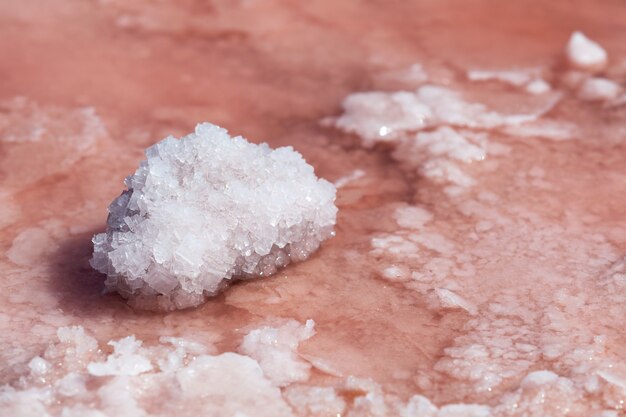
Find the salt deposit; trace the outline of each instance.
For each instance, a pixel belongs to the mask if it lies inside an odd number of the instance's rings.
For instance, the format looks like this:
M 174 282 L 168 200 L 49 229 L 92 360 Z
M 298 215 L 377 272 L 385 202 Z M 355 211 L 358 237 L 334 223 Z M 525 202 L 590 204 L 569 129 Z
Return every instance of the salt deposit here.
M 497 70 L 470 70 L 467 74 L 469 81 L 491 81 L 493 80 L 519 87 L 529 83 L 532 79 L 532 75 L 530 71 L 518 70 L 501 71 Z
M 88 107 L 69 108 L 58 106 L 43 105 L 33 100 L 22 97 L 15 97 L 8 100 L 0 100 L 0 145 L 2 149 L 0 156 L 0 166 L 2 166 L 4 185 L 17 186 L 27 186 L 49 175 L 62 172 L 75 164 L 82 158 L 95 153 L 101 143 L 105 143 L 108 138 L 108 132 L 103 122 L 94 108 Z M 27 164 L 19 162 L 25 157 L 31 162 Z
M 297 381 L 306 381 L 309 377 L 311 365 L 297 356 L 296 351 L 299 343 L 310 338 L 314 335 L 314 320 L 308 320 L 304 326 L 295 321 L 291 321 L 279 327 L 265 327 L 253 330 L 245 336 L 239 351 L 258 361 L 266 376 L 278 386 L 284 386 Z
M 468 71 L 467 76 L 470 81 L 496 81 L 510 85 L 514 87 L 523 88 L 528 94 L 538 95 L 546 93 L 551 90 L 550 84 L 540 77 L 541 70 L 537 68 L 521 70 L 472 70 Z
M 595 78 L 590 78 L 583 82 L 578 92 L 579 97 L 584 100 L 593 101 L 608 100 L 617 98 L 621 91 L 620 85 L 606 78 L 594 77 Z
M 554 102 L 548 102 L 545 108 L 540 108 L 533 112 L 517 114 L 504 114 L 490 109 L 482 103 L 468 102 L 457 92 L 448 88 L 434 85 L 425 85 L 414 91 L 378 92 L 355 93 L 348 96 L 343 103 L 344 112 L 335 122 L 335 126 L 343 130 L 360 136 L 364 146 L 369 147 L 378 142 L 393 142 L 403 133 L 417 131 L 433 127 L 445 125 L 470 128 L 489 129 L 502 126 L 518 124 L 534 120 L 553 107 Z
M 334 204 L 335 187 L 327 181 L 318 178 L 299 153 L 288 147 L 272 150 L 265 144 L 255 145 L 240 137 L 231 138 L 224 129 L 205 123 L 197 126 L 195 132 L 178 140 L 171 136 L 146 150 L 147 158 L 125 182 L 128 189 L 110 204 L 106 232 L 93 236 L 94 252 L 91 264 L 97 270 L 108 275 L 106 288 L 132 300 L 134 305 L 145 308 L 174 309 L 196 306 L 234 280 L 270 275 L 291 262 L 305 260 L 317 249 L 322 241 L 332 236 L 337 210 Z
M 551 87 L 549 83 L 542 79 L 535 79 L 526 85 L 525 90 L 529 93 L 535 95 L 545 94 L 551 90 Z
M 566 53 L 569 63 L 576 68 L 589 71 L 594 71 L 601 70 L 607 65 L 608 56 L 605 50 L 597 43 L 588 38 L 581 31 L 577 31 L 572 34 L 566 47 Z

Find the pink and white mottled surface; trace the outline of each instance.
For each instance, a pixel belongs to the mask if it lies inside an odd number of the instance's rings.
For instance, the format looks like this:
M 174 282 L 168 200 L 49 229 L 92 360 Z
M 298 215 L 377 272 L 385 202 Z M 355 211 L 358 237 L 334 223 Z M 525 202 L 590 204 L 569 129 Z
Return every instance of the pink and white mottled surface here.
M 234 415 L 577 416 L 622 416 L 626 399 L 626 134 L 626 4 L 621 1 L 340 1 L 293 2 L 276 0 L 199 1 L 27 0 L 0 3 L 0 371 L 0 415 Z M 179 137 L 206 119 L 257 142 L 295 146 L 322 177 L 339 182 L 337 235 L 307 262 L 292 265 L 270 278 L 240 283 L 196 309 L 167 313 L 135 312 L 116 294 L 101 295 L 104 277 L 89 268 L 92 235 L 104 229 L 107 205 L 123 188 L 122 181 L 143 158 L 143 149 L 171 133 Z M 543 113 L 529 125 L 459 127 L 449 120 L 433 122 L 420 134 L 451 126 L 473 140 L 485 155 L 467 162 L 452 149 L 429 146 L 435 135 L 411 142 L 415 129 L 372 146 L 359 129 L 376 117 L 388 122 L 398 114 L 379 109 L 341 123 L 343 99 L 354 93 L 412 91 L 424 84 L 442 86 L 502 114 Z M 573 31 L 581 30 L 609 52 L 608 66 L 595 75 L 618 85 L 599 94 L 587 80 L 591 75 L 571 70 L 564 59 L 565 44 Z M 552 89 L 519 87 L 519 76 L 473 82 L 467 71 L 525 71 L 531 78 L 545 80 Z M 145 344 L 139 348 L 126 338 L 129 354 L 113 353 L 107 342 L 134 335 Z M 164 335 L 197 342 L 163 342 Z M 128 360 L 137 372 L 121 372 Z M 82 326 L 89 336 L 65 326 Z M 450 160 L 461 174 L 452 177 Z M 159 363 L 166 356 L 178 365 Z

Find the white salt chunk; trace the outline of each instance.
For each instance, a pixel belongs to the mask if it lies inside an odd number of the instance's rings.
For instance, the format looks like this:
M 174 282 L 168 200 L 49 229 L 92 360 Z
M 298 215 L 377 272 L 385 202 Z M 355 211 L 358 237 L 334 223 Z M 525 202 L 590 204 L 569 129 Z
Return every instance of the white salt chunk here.
M 36 356 L 29 362 L 28 366 L 31 371 L 31 374 L 39 376 L 43 375 L 50 371 L 52 365 L 47 361 L 40 356 Z
M 394 265 L 393 265 L 383 269 L 382 273 L 383 277 L 389 280 L 395 281 L 402 280 L 406 279 L 407 275 L 407 273 L 404 269 Z
M 498 81 L 515 86 L 520 87 L 528 83 L 532 80 L 532 75 L 530 71 L 518 70 L 470 70 L 467 74 L 469 81 Z
M 553 383 L 559 379 L 558 375 L 550 371 L 544 370 L 529 373 L 521 382 L 521 388 L 531 388 Z
M 485 134 L 467 131 L 459 132 L 447 126 L 443 126 L 435 130 L 427 132 L 420 132 L 399 142 L 397 147 L 392 154 L 394 158 L 415 169 L 422 175 L 436 182 L 450 182 L 461 187 L 471 187 L 474 183 L 474 179 L 464 171 L 461 164 L 465 164 L 486 159 L 488 142 Z
M 597 43 L 588 38 L 581 31 L 577 31 L 572 34 L 566 47 L 566 53 L 569 63 L 576 68 L 589 71 L 594 71 L 601 70 L 606 66 L 608 58 L 606 51 Z
M 87 391 L 86 384 L 86 380 L 85 376 L 74 372 L 70 372 L 58 381 L 57 385 L 57 389 L 60 395 L 68 397 L 76 396 L 82 394 Z
M 135 336 L 129 336 L 117 341 L 112 341 L 108 344 L 114 347 L 114 352 L 108 356 L 106 362 L 93 362 L 89 364 L 87 368 L 90 374 L 95 376 L 116 375 L 137 375 L 152 370 L 152 365 L 149 359 L 140 352 L 142 342 L 135 339 Z
M 605 78 L 594 77 L 586 80 L 581 86 L 578 91 L 578 95 L 581 99 L 591 101 L 609 100 L 617 98 L 622 90 L 620 85 L 612 81 Z
M 442 308 L 454 309 L 459 308 L 464 310 L 474 316 L 477 312 L 477 308 L 471 303 L 462 297 L 450 290 L 445 288 L 438 288 L 434 290 L 440 302 Z
M 171 136 L 146 150 L 146 157 L 135 173 L 126 179 L 127 190 L 110 204 L 106 232 L 93 236 L 94 252 L 91 264 L 97 270 L 107 274 L 106 288 L 128 298 L 138 307 L 165 309 L 187 308 L 202 303 L 206 297 L 214 295 L 233 280 L 270 275 L 291 262 L 304 260 L 317 249 L 322 241 L 332 236 L 336 218 L 335 187 L 330 183 L 315 176 L 313 168 L 290 146 L 272 150 L 265 144 L 255 145 L 240 137 L 231 138 L 226 130 L 208 123 L 197 125 L 195 132 L 178 140 Z
M 284 395 L 289 403 L 296 411 L 298 415 L 305 416 L 340 416 L 344 413 L 346 406 L 344 399 L 339 395 L 334 388 L 330 387 L 293 386 L 287 389 Z
M 310 373 L 311 365 L 297 356 L 297 348 L 299 343 L 312 337 L 315 333 L 313 320 L 307 320 L 305 326 L 292 320 L 281 327 L 265 327 L 253 330 L 245 336 L 239 350 L 244 354 L 258 361 L 265 375 L 277 386 L 285 386 L 294 382 L 307 380 Z
M 542 79 L 535 79 L 526 85 L 525 90 L 529 93 L 535 95 L 539 95 L 544 94 L 551 91 L 551 87 L 549 83 Z
M 452 404 L 441 407 L 436 417 L 491 417 L 492 415 L 490 407 L 484 405 L 472 404 Z
M 294 416 L 289 407 L 282 397 L 280 389 L 271 383 L 264 375 L 257 362 L 248 357 L 232 353 L 226 353 L 216 356 L 203 355 L 195 359 L 186 367 L 176 373 L 176 378 L 172 383 L 180 387 L 180 393 L 171 397 L 174 403 L 167 415 L 177 415 L 183 405 L 187 415 L 228 416 L 234 416 L 237 412 L 247 416 L 262 417 L 281 417 Z
M 522 123 L 535 120 L 554 106 L 557 98 L 547 101 L 545 105 L 532 112 L 519 114 L 503 114 L 489 109 L 485 104 L 468 102 L 458 93 L 445 87 L 430 85 L 425 85 L 414 91 L 384 92 L 368 92 L 351 94 L 343 102 L 344 113 L 335 120 L 335 126 L 343 130 L 360 136 L 364 146 L 368 147 L 380 142 L 395 142 L 405 133 L 443 125 L 463 127 L 489 129 L 497 127 Z
M 409 400 L 405 407 L 400 411 L 401 417 L 437 417 L 438 409 L 430 400 L 423 396 L 419 395 L 413 395 Z
M 525 138 L 530 138 L 535 137 L 559 141 L 570 140 L 575 138 L 579 130 L 576 125 L 572 123 L 548 119 L 543 119 L 532 122 L 513 126 L 507 126 L 502 129 L 503 132 L 512 135 Z
M 433 219 L 433 214 L 423 208 L 415 206 L 403 206 L 396 209 L 394 213 L 394 217 L 398 225 L 403 228 L 413 229 L 417 230 L 421 229 L 429 222 Z
M 527 69 L 525 70 L 472 70 L 468 71 L 467 76 L 470 81 L 498 81 L 516 87 L 522 88 L 530 94 L 537 95 L 548 93 L 551 89 L 551 85 L 539 77 L 540 69 Z

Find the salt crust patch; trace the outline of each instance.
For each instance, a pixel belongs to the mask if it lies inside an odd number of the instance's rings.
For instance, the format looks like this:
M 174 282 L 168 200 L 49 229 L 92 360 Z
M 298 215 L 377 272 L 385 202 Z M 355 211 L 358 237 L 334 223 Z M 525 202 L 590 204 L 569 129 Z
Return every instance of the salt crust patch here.
M 5 175 L 4 186 L 25 186 L 50 175 L 64 171 L 86 156 L 93 154 L 97 149 L 98 142 L 108 138 L 107 129 L 93 107 L 67 108 L 55 106 L 46 106 L 24 97 L 16 97 L 9 100 L 0 101 L 0 143 L 3 149 L 3 154 L 0 158 L 0 166 Z M 29 160 L 31 164 L 20 164 L 16 161 Z M 32 170 L 32 164 L 37 164 L 38 169 Z
M 595 78 L 590 78 L 584 81 L 578 91 L 578 95 L 582 100 L 594 101 L 611 100 L 617 98 L 620 94 L 622 90 L 620 85 L 612 81 L 605 78 L 593 77 Z
M 418 230 L 433 219 L 433 214 L 421 207 L 406 205 L 408 206 L 402 206 L 397 208 L 394 213 L 394 217 L 398 225 L 403 228 L 414 229 Z
M 162 338 L 160 344 L 145 347 L 133 335 L 109 343 L 115 350 L 107 356 L 93 337 L 87 335 L 82 327 L 68 327 L 57 330 L 58 342 L 50 345 L 42 356 L 31 360 L 27 372 L 12 384 L 0 387 L 0 414 L 16 417 L 38 415 L 45 416 L 50 415 L 67 417 L 80 416 L 172 416 L 218 415 L 279 416 L 292 416 L 292 411 L 282 397 L 279 389 L 264 373 L 258 362 L 247 356 L 231 353 L 213 355 L 206 353 L 213 348 L 179 338 Z M 291 337 L 298 339 L 303 328 L 312 331 L 312 322 L 303 326 L 290 321 L 290 327 L 281 329 L 287 339 L 290 331 L 296 332 Z M 278 347 L 277 356 L 285 355 L 285 349 Z
M 593 41 L 579 31 L 575 31 L 571 36 L 566 47 L 566 55 L 569 62 L 573 67 L 588 71 L 596 71 L 604 69 L 607 66 L 608 56 L 605 50 L 597 43 Z
M 305 260 L 317 249 L 322 241 L 332 236 L 337 210 L 334 204 L 336 187 L 322 179 L 318 179 L 299 153 L 288 147 L 272 150 L 265 144 L 255 145 L 240 137 L 231 138 L 225 129 L 206 123 L 197 126 L 195 132 L 180 139 L 169 137 L 146 150 L 147 158 L 125 182 L 128 189 L 110 204 L 106 232 L 93 236 L 94 254 L 90 265 L 107 275 L 106 288 L 130 299 L 135 306 L 154 309 L 174 309 L 196 306 L 225 287 L 234 278 L 244 279 L 270 275 L 291 262 Z
M 387 142 L 396 140 L 403 133 L 444 125 L 459 127 L 489 129 L 512 124 L 517 124 L 534 120 L 552 107 L 552 103 L 534 113 L 526 114 L 502 114 L 489 109 L 481 103 L 466 102 L 459 93 L 444 87 L 432 85 L 425 85 L 414 91 L 382 92 L 368 92 L 351 94 L 343 102 L 344 113 L 335 120 L 335 126 L 347 132 L 358 134 L 367 148 L 378 142 Z
M 333 121 L 336 128 L 359 135 L 365 148 L 381 142 L 392 144 L 391 156 L 406 168 L 434 182 L 446 185 L 445 192 L 452 197 L 462 194 L 475 185 L 475 180 L 470 173 L 469 164 L 485 160 L 489 154 L 505 154 L 509 151 L 508 147 L 488 139 L 491 130 L 512 128 L 530 137 L 537 132 L 548 135 L 555 135 L 544 126 L 532 126 L 543 114 L 553 108 L 561 94 L 550 95 L 534 112 L 526 114 L 503 114 L 489 109 L 484 104 L 468 102 L 458 93 L 442 86 L 425 85 L 413 91 L 355 93 L 348 96 L 343 103 L 344 113 Z M 524 82 L 531 79 L 524 76 Z M 489 73 L 480 77 L 494 75 Z M 534 131 L 528 134 L 528 128 Z
M 529 93 L 535 95 L 545 94 L 551 90 L 551 85 L 540 77 L 540 69 L 527 69 L 525 70 L 472 70 L 468 71 L 467 76 L 470 81 L 498 81 L 515 87 L 522 88 Z
M 446 126 L 427 132 L 419 132 L 413 136 L 409 136 L 398 142 L 396 149 L 392 153 L 393 158 L 406 165 L 409 169 L 413 168 L 420 174 L 438 183 L 450 183 L 462 187 L 472 187 L 476 181 L 464 170 L 464 165 L 483 160 L 487 157 L 488 138 L 486 134 L 469 131 L 458 131 Z
M 539 120 L 518 125 L 505 126 L 502 130 L 502 132 L 507 134 L 524 138 L 531 138 L 535 137 L 557 141 L 571 140 L 577 137 L 578 129 L 576 125 L 569 122 L 560 121 L 544 118 Z
M 176 416 L 183 417 L 202 415 L 237 416 L 314 416 L 345 415 L 349 417 L 401 416 L 406 417 L 473 417 L 531 415 L 565 416 L 569 411 L 582 411 L 581 392 L 574 382 L 551 371 L 541 370 L 528 373 L 508 392 L 488 406 L 479 404 L 449 404 L 438 407 L 424 396 L 414 395 L 406 401 L 384 391 L 374 380 L 354 377 L 339 378 L 330 386 L 309 385 L 301 378 L 275 378 L 281 371 L 285 358 L 288 368 L 292 366 L 297 344 L 313 333 L 313 323 L 310 319 L 305 325 L 290 320 L 281 326 L 257 328 L 248 333 L 243 343 L 253 356 L 261 357 L 260 363 L 252 357 L 234 353 L 210 354 L 214 349 L 186 339 L 162 337 L 159 344 L 145 346 L 132 335 L 109 343 L 115 350 L 107 356 L 97 342 L 80 327 L 59 328 L 57 334 L 58 342 L 51 344 L 42 355 L 32 359 L 22 376 L 9 385 L 0 386 L 0 411 L 13 417 L 48 416 L 77 417 L 91 416 L 98 417 Z M 588 391 L 608 384 L 616 390 L 612 395 L 624 393 L 624 378 L 613 369 L 589 373 L 591 378 L 598 374 L 597 387 L 587 384 Z M 107 372 L 93 372 L 95 363 Z
M 417 230 L 407 227 L 393 234 L 378 236 L 372 239 L 372 254 L 387 261 L 396 274 L 382 274 L 387 280 L 400 281 L 408 288 L 423 294 L 435 311 L 441 312 L 448 308 L 464 309 L 471 314 L 480 313 L 464 325 L 464 334 L 445 350 L 435 369 L 450 378 L 449 387 L 474 393 L 493 390 L 506 381 L 521 380 L 520 389 L 503 396 L 502 403 L 493 410 L 494 415 L 541 415 L 560 416 L 567 407 L 584 415 L 618 407 L 626 392 L 626 374 L 619 359 L 606 349 L 604 336 L 591 333 L 585 326 L 577 326 L 581 311 L 601 311 L 612 317 L 620 317 L 626 280 L 626 262 L 620 260 L 610 267 L 606 275 L 593 281 L 601 286 L 604 295 L 592 295 L 585 287 L 568 289 L 556 286 L 550 299 L 541 296 L 550 286 L 550 278 L 533 278 L 533 289 L 524 290 L 529 296 L 520 299 L 517 288 L 499 290 L 496 299 L 470 290 L 474 284 L 475 266 L 485 254 L 500 251 L 503 260 L 511 259 L 511 268 L 516 268 L 515 260 L 521 247 L 534 249 L 537 253 L 522 257 L 525 268 L 536 269 L 541 277 L 551 277 L 555 274 L 540 263 L 534 264 L 527 258 L 569 259 L 572 264 L 568 278 L 580 283 L 587 282 L 597 268 L 606 268 L 616 256 L 615 249 L 600 236 L 590 236 L 583 241 L 562 227 L 516 207 L 498 205 L 499 198 L 484 191 L 477 201 L 468 201 L 459 207 L 465 215 L 474 217 L 478 224 L 489 222 L 489 227 L 481 227 L 475 243 L 460 247 L 445 244 L 445 237 L 433 234 L 434 224 L 428 223 Z M 530 372 L 540 358 L 551 362 L 551 371 Z M 534 168 L 532 176 L 541 176 L 542 172 Z M 499 236 L 519 236 L 501 241 Z
M 467 171 L 468 161 L 444 151 L 438 154 L 426 144 L 415 139 L 422 133 L 441 134 L 434 142 L 444 148 L 463 151 L 462 142 L 454 143 L 441 130 L 447 128 L 462 136 L 469 126 L 474 134 L 493 129 L 519 136 L 564 140 L 576 138 L 576 125 L 540 118 L 545 111 L 528 120 L 503 119 L 493 124 L 473 115 L 472 104 L 459 99 L 448 115 L 439 117 L 418 91 L 356 93 L 344 100 L 344 113 L 336 121 L 337 128 L 360 135 L 364 148 L 382 142 L 392 145 L 392 157 L 411 170 L 417 170 L 423 177 L 436 178 L 425 174 L 429 161 L 441 161 L 440 167 L 453 166 L 441 177 L 442 189 L 461 213 L 476 224 L 461 246 L 452 243 L 435 219 L 412 228 L 409 220 L 398 232 L 374 236 L 371 241 L 373 257 L 382 260 L 381 275 L 421 294 L 440 315 L 447 308 L 464 309 L 473 315 L 463 327 L 463 333 L 444 352 L 434 368 L 446 382 L 447 389 L 468 395 L 501 390 L 505 383 L 517 387 L 493 401 L 493 406 L 445 406 L 439 409 L 422 397 L 414 400 L 421 409 L 417 415 L 438 415 L 444 411 L 451 415 L 538 416 L 592 415 L 601 416 L 617 415 L 626 396 L 626 367 L 606 346 L 607 338 L 579 324 L 588 311 L 603 312 L 615 319 L 623 316 L 623 292 L 626 285 L 626 269 L 623 262 L 613 267 L 607 275 L 598 281 L 597 273 L 608 266 L 618 254 L 602 235 L 578 235 L 581 226 L 564 226 L 541 216 L 524 205 L 513 205 L 487 190 L 477 193 L 476 199 L 459 199 L 447 190 L 462 190 L 472 185 Z M 492 267 L 506 278 L 508 271 L 534 271 L 528 278 L 529 282 L 488 294 L 475 291 L 477 279 L 498 278 L 485 266 Z M 356 402 L 352 411 L 360 415 L 407 415 L 405 411 L 389 412 L 388 396 L 373 388 Z M 506 270 L 486 260 L 494 253 L 500 253 L 500 262 L 507 265 Z M 527 174 L 536 181 L 544 175 L 535 166 Z M 578 72 L 581 76 L 572 89 L 589 80 L 589 73 Z M 603 287 L 601 297 L 590 289 L 599 281 Z M 550 370 L 535 370 L 538 363 L 549 363 Z M 468 145 L 482 145 L 470 137 Z M 596 62 L 585 71 L 595 71 Z M 484 148 L 489 155 L 489 137 Z M 471 123 L 465 123 L 464 118 L 473 118 Z

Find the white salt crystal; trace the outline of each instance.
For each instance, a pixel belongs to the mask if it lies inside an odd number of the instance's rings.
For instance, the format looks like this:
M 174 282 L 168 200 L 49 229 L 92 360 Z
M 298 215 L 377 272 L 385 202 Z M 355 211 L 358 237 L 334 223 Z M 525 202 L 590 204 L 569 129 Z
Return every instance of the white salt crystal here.
M 406 279 L 405 278 L 407 277 L 407 273 L 404 269 L 394 265 L 393 265 L 383 269 L 382 273 L 385 278 L 393 281 Z
M 399 226 L 405 228 L 418 230 L 423 228 L 426 223 L 430 222 L 433 218 L 433 214 L 423 208 L 415 206 L 403 206 L 397 208 L 394 213 L 394 218 Z
M 521 388 L 530 388 L 544 385 L 552 383 L 558 381 L 558 375 L 550 371 L 544 370 L 529 373 L 521 382 Z
M 312 337 L 315 333 L 313 320 L 307 320 L 305 326 L 292 320 L 281 327 L 265 327 L 253 330 L 245 336 L 239 350 L 244 354 L 258 361 L 265 375 L 278 386 L 284 386 L 297 381 L 306 381 L 309 377 L 311 365 L 297 356 L 297 348 L 299 343 Z
M 608 57 L 606 51 L 597 43 L 589 39 L 581 31 L 576 31 L 571 36 L 566 48 L 566 53 L 569 63 L 575 68 L 591 71 L 601 70 L 606 66 Z
M 402 132 L 421 129 L 427 126 L 429 121 L 433 116 L 431 109 L 417 94 L 407 91 L 402 91 L 393 93 L 379 92 L 354 93 L 348 96 L 343 102 L 344 114 L 337 119 L 335 123 L 337 127 L 349 132 L 355 133 L 362 137 L 364 146 L 371 146 L 375 143 L 393 140 Z
M 296 410 L 297 415 L 318 416 L 340 416 L 344 413 L 346 406 L 344 399 L 339 395 L 334 388 L 329 387 L 292 386 L 285 391 L 285 396 L 290 405 Z
M 491 410 L 488 406 L 473 404 L 451 404 L 442 407 L 436 417 L 488 417 L 492 416 Z
M 470 81 L 498 81 L 516 87 L 522 88 L 527 92 L 534 95 L 538 95 L 546 93 L 551 90 L 551 86 L 546 81 L 539 77 L 540 69 L 527 69 L 525 70 L 472 70 L 468 71 L 467 76 Z
M 400 411 L 401 417 L 437 417 L 438 409 L 430 400 L 423 396 L 419 395 L 413 395 L 409 400 L 405 407 Z
M 146 157 L 135 173 L 126 179 L 127 190 L 111 203 L 106 232 L 93 237 L 94 253 L 91 264 L 95 269 L 107 274 L 106 287 L 132 300 L 138 307 L 172 309 L 196 306 L 225 287 L 231 280 L 270 275 L 290 262 L 304 260 L 317 249 L 322 241 L 332 236 L 336 217 L 335 186 L 317 176 L 299 153 L 288 147 L 272 150 L 265 144 L 255 145 L 240 137 L 231 138 L 226 130 L 208 123 L 197 125 L 195 132 L 178 140 L 171 136 L 146 150 Z
M 217 356 L 204 355 L 195 359 L 187 366 L 176 373 L 176 378 L 171 383 L 180 387 L 180 393 L 171 397 L 174 404 L 165 415 L 176 415 L 183 405 L 188 415 L 221 416 L 233 416 L 237 413 L 255 417 L 281 417 L 294 416 L 289 407 L 282 397 L 280 389 L 271 383 L 264 375 L 257 362 L 248 357 L 228 352 Z
M 469 81 L 498 81 L 515 86 L 519 87 L 529 83 L 532 79 L 531 71 L 517 70 L 470 70 L 467 74 Z
M 621 91 L 621 86 L 613 81 L 604 78 L 594 77 L 586 80 L 581 86 L 578 92 L 578 95 L 581 99 L 590 101 L 609 100 L 618 97 Z
M 525 90 L 529 93 L 534 95 L 538 95 L 546 93 L 550 91 L 551 87 L 549 83 L 542 79 L 535 79 L 526 85 Z
M 29 363 L 28 366 L 31 371 L 32 375 L 39 375 L 37 376 L 43 375 L 50 371 L 52 365 L 46 360 L 39 356 L 35 356 Z
M 533 122 L 521 124 L 519 125 L 507 126 L 501 130 L 508 134 L 525 138 L 530 137 L 538 137 L 558 141 L 569 140 L 575 138 L 578 130 L 579 130 L 576 125 L 572 123 L 553 120 L 544 118 Z
M 137 375 L 152 370 L 152 365 L 149 359 L 140 353 L 142 342 L 135 339 L 135 336 L 129 336 L 117 341 L 112 341 L 108 344 L 114 347 L 114 352 L 108 356 L 106 362 L 93 362 L 89 364 L 87 368 L 90 374 L 95 376 L 116 375 Z
M 465 310 L 472 315 L 475 315 L 477 312 L 477 308 L 471 303 L 462 297 L 450 290 L 445 288 L 438 288 L 434 290 L 440 302 L 442 308 L 454 309 L 459 308 Z
M 433 85 L 425 85 L 414 91 L 354 93 L 348 96 L 343 103 L 344 112 L 335 122 L 335 126 L 347 132 L 358 134 L 367 148 L 379 142 L 395 142 L 405 133 L 443 125 L 463 127 L 489 129 L 497 127 L 522 123 L 535 120 L 555 105 L 556 99 L 548 100 L 545 105 L 532 112 L 519 114 L 504 114 L 489 109 L 484 104 L 465 101 L 459 93 L 447 88 Z
M 68 397 L 78 396 L 86 391 L 86 377 L 83 375 L 74 372 L 70 372 L 58 381 L 57 385 L 57 389 L 60 395 Z
M 467 174 L 459 163 L 463 164 L 485 160 L 487 153 L 486 147 L 488 143 L 486 135 L 468 131 L 460 133 L 446 125 L 435 130 L 427 132 L 420 132 L 399 142 L 397 147 L 392 154 L 394 158 L 410 167 L 414 167 L 420 174 L 437 182 L 449 182 L 462 187 L 468 187 L 474 184 L 474 180 Z

